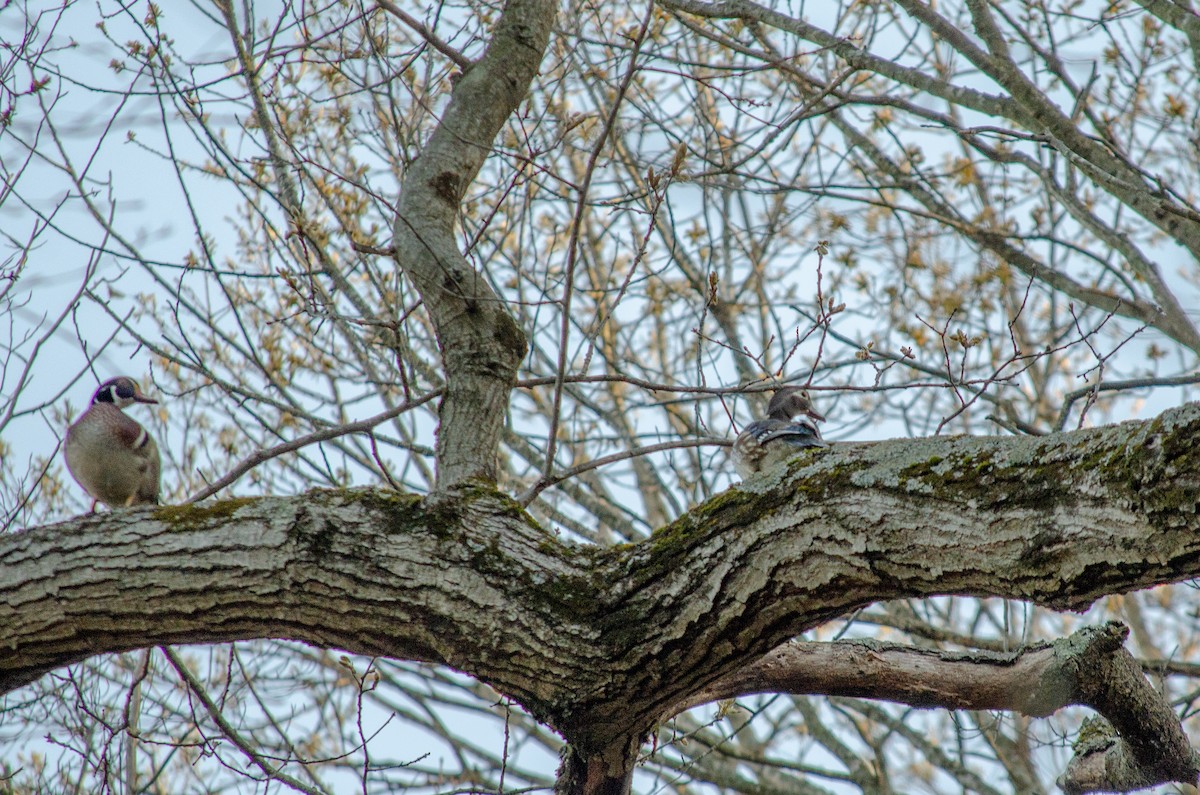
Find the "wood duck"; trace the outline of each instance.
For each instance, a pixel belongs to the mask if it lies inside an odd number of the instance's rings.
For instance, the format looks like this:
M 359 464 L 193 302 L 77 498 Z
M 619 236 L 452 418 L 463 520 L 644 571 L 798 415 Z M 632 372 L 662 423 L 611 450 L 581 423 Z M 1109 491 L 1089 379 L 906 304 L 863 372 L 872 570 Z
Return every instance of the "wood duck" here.
M 798 387 L 784 387 L 774 394 L 769 404 L 767 418 L 752 422 L 745 426 L 733 444 L 733 458 L 736 471 L 744 479 L 786 460 L 802 449 L 829 446 L 821 437 L 816 421 L 824 421 L 824 417 L 815 410 L 806 391 Z
M 112 508 L 158 503 L 160 483 L 160 456 L 156 443 L 139 423 L 125 414 L 122 409 L 136 402 L 154 404 L 158 402 L 141 393 L 135 381 L 127 377 L 116 377 L 102 384 L 95 393 L 90 406 L 68 430 L 64 449 L 67 466 L 73 477 L 93 499 L 92 511 L 99 501 Z

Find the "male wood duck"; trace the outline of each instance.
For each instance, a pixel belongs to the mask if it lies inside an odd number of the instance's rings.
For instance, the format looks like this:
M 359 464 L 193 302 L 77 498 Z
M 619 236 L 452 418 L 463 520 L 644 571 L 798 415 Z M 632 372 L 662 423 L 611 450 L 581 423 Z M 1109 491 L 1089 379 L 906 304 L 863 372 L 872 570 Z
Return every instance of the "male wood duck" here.
M 64 449 L 67 466 L 73 477 L 93 499 L 92 511 L 98 501 L 115 508 L 144 504 L 157 504 L 160 485 L 160 456 L 156 443 L 141 425 L 121 410 L 136 402 L 154 404 L 158 402 L 141 393 L 136 382 L 127 377 L 116 377 L 102 384 L 94 394 L 91 405 L 68 430 Z
M 745 426 L 733 444 L 733 458 L 736 471 L 744 479 L 786 460 L 803 448 L 828 447 L 821 436 L 815 421 L 824 421 L 824 416 L 814 410 L 808 392 L 798 387 L 784 387 L 774 394 L 769 404 L 767 418 L 751 422 Z

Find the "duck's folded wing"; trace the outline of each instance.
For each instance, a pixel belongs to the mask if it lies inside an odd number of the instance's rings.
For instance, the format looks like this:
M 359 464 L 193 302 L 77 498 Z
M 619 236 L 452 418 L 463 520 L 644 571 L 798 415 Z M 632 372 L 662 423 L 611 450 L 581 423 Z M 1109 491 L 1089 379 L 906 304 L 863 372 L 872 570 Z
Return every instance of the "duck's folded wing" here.
M 816 425 L 806 418 L 797 418 L 787 422 L 775 420 L 759 421 L 750 425 L 763 427 L 754 429 L 754 436 L 760 446 L 776 443 L 780 443 L 798 447 L 827 447 L 828 445 L 822 438 Z M 748 425 L 747 432 L 752 428 Z

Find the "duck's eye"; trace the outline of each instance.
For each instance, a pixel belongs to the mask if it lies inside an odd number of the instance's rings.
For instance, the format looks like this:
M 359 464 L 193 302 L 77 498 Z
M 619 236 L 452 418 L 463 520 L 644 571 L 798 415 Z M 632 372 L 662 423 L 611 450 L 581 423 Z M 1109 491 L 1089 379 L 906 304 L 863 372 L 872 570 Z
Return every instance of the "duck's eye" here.
M 115 385 L 116 395 L 122 399 L 133 399 L 135 394 L 136 390 L 133 384 L 127 381 L 123 381 Z

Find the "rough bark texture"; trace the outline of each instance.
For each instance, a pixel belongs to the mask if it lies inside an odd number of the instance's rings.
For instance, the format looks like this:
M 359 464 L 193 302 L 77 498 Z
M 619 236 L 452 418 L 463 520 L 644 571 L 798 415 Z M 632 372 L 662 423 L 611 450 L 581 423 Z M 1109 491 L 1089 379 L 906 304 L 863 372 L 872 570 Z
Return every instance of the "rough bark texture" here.
M 98 514 L 0 538 L 0 690 L 8 691 L 55 668 L 98 653 L 165 644 L 280 637 L 360 653 L 443 663 L 478 677 L 517 699 L 572 743 L 564 773 L 597 786 L 576 791 L 607 792 L 632 764 L 627 752 L 641 734 L 722 677 L 729 676 L 801 632 L 858 606 L 884 599 L 950 594 L 1011 597 L 1061 609 L 1081 609 L 1101 596 L 1200 575 L 1200 406 L 1193 403 L 1149 421 L 1030 439 L 974 437 L 892 441 L 822 450 L 729 490 L 638 544 L 599 550 L 564 546 L 507 498 L 486 487 L 463 487 L 427 500 L 368 489 Z
M 1179 724 L 1179 719 L 1166 701 L 1149 686 L 1135 660 L 1122 647 L 1125 635 L 1121 634 L 1100 641 L 1100 654 L 1080 655 L 1073 658 L 1067 668 L 1068 675 L 1078 683 L 1080 702 L 1091 707 L 1105 717 L 1105 741 L 1099 746 L 1091 742 L 1086 732 L 1076 744 L 1076 757 L 1059 783 L 1068 794 L 1095 791 L 1092 782 L 1103 782 L 1102 788 L 1129 790 L 1152 786 L 1165 781 L 1176 781 L 1196 785 L 1200 764 Z M 1095 775 L 1098 771 L 1105 772 L 1105 779 Z
M 525 97 L 549 41 L 557 6 L 545 0 L 512 0 L 506 6 L 483 57 L 460 77 L 439 124 L 404 177 L 394 228 L 394 244 L 398 264 L 413 281 L 436 328 L 447 389 L 440 405 L 437 454 L 439 490 L 474 477 L 494 482 L 498 442 L 517 368 L 527 349 L 527 339 L 483 276 L 461 254 L 454 232 L 463 197 L 479 171 L 501 127 Z

